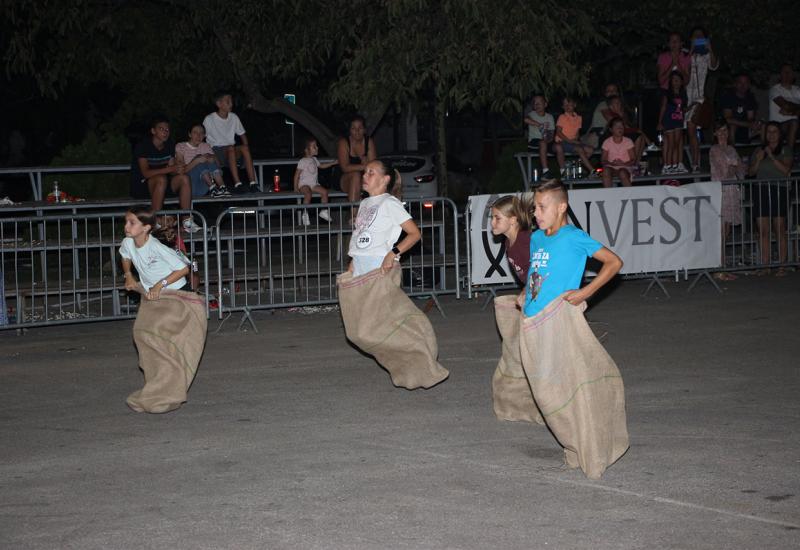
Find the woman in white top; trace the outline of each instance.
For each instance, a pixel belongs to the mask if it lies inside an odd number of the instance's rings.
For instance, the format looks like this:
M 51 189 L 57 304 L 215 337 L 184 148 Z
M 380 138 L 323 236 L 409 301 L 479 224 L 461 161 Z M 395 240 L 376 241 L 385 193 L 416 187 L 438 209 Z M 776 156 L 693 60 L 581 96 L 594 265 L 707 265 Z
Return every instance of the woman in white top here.
M 391 172 L 382 160 L 374 160 L 367 163 L 362 178 L 362 188 L 369 196 L 360 203 L 355 225 L 348 252 L 352 260 L 348 269 L 355 277 L 379 268 L 386 274 L 400 260 L 401 256 L 413 247 L 421 238 L 420 230 L 400 201 L 402 186 L 401 175 L 395 170 Z M 403 231 L 406 235 L 401 241 L 397 241 Z

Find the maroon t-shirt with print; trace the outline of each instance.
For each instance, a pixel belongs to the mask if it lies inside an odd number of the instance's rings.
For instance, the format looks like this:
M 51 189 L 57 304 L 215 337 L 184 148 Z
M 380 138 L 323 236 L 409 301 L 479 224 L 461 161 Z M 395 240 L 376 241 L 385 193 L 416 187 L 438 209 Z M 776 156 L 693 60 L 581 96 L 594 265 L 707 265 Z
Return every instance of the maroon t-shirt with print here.
M 513 245 L 507 247 L 506 252 L 508 262 L 511 267 L 514 274 L 519 282 L 524 283 L 527 277 L 530 263 L 530 231 L 520 231 Z

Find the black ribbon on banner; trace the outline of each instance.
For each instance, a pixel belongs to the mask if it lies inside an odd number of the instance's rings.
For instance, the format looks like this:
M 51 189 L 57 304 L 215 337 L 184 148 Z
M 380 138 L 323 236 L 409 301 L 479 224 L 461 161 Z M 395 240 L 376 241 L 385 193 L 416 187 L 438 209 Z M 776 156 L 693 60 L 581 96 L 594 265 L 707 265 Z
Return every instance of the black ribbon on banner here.
M 490 266 L 485 275 L 488 279 L 495 270 L 499 275 L 504 277 L 507 276 L 500 261 L 504 258 L 505 252 L 505 240 L 502 242 L 496 257 L 492 252 L 489 240 L 490 231 L 483 230 L 482 233 L 482 240 L 484 249 L 486 256 L 490 263 Z

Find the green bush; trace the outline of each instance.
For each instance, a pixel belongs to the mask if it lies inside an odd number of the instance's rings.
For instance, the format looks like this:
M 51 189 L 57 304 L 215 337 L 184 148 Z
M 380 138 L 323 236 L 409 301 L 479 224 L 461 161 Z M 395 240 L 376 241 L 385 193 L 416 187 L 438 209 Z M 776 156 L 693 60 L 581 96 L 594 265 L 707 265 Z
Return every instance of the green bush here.
M 515 153 L 527 151 L 527 141 L 524 139 L 519 139 L 504 145 L 497 160 L 495 170 L 489 181 L 489 192 L 493 194 L 498 193 L 504 193 L 520 191 L 523 187 L 521 174 L 518 163 L 514 156 Z
M 131 145 L 124 136 L 118 134 L 108 135 L 99 135 L 91 131 L 81 143 L 67 146 L 51 162 L 51 167 L 94 165 L 127 164 L 131 162 Z M 60 190 L 73 196 L 87 199 L 116 198 L 129 196 L 130 172 L 121 173 L 55 174 L 47 176 L 44 181 L 44 193 L 52 192 L 53 182 L 58 181 Z

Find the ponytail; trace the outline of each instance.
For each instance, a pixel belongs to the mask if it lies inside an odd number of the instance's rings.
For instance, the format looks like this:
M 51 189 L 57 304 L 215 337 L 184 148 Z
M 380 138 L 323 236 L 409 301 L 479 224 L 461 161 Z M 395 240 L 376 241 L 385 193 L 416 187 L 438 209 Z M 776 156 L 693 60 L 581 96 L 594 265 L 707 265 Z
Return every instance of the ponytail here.
M 534 205 L 533 197 L 533 193 L 523 193 L 519 195 L 508 195 L 500 198 L 491 205 L 491 208 L 498 209 L 505 217 L 515 217 L 520 231 L 529 231 L 532 225 Z
M 402 178 L 400 173 L 397 169 L 393 169 L 390 175 L 391 179 L 387 189 L 394 197 L 398 199 L 402 199 Z

